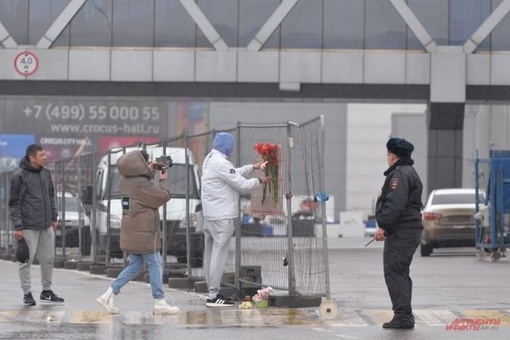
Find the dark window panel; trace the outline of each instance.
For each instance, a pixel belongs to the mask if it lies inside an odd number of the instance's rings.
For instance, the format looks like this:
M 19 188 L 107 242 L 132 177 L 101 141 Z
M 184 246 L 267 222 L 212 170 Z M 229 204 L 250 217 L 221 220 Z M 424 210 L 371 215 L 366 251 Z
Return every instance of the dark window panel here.
M 22 45 L 28 45 L 28 1 L 10 0 L 0 1 L 0 20 L 17 44 Z
M 448 41 L 449 27 L 448 28 L 449 12 L 449 6 L 448 1 L 442 0 L 409 0 L 408 5 L 413 12 L 437 45 L 447 45 Z M 419 49 L 423 50 L 424 48 L 411 30 L 408 28 L 408 42 L 407 49 Z
M 390 1 L 372 0 L 365 0 L 366 8 L 365 24 L 366 29 L 365 34 L 365 49 L 406 49 L 406 25 L 404 20 L 400 16 Z
M 307 0 L 305 1 L 299 1 L 283 21 L 281 27 L 281 48 L 315 48 L 320 49 L 322 46 L 322 0 Z
M 227 45 L 229 47 L 238 47 L 238 0 L 199 0 L 197 3 L 199 7 L 220 35 Z M 203 33 L 198 27 L 197 36 L 197 47 L 211 47 L 211 44 Z
M 45 33 L 67 5 L 69 0 L 44 0 L 46 1 L 31 0 L 29 3 L 29 30 L 28 41 L 29 45 L 36 45 Z M 69 31 L 65 31 L 61 34 L 61 38 L 68 41 Z
M 494 29 L 491 35 L 488 36 L 483 43 L 484 45 L 490 41 L 491 45 L 490 45 L 493 51 L 510 51 L 510 41 L 509 37 L 510 27 L 510 16 L 508 13 L 502 20 Z M 501 4 L 502 0 L 493 0 L 493 11 Z
M 154 0 L 113 0 L 113 46 L 154 47 Z
M 86 2 L 71 22 L 70 26 L 71 36 L 71 46 L 112 46 L 112 0 L 95 0 Z
M 280 0 L 240 0 L 240 5 L 239 12 L 240 10 L 239 31 L 239 47 L 247 47 L 260 29 L 263 26 L 280 4 Z M 279 26 L 273 33 L 263 46 L 262 48 L 279 48 Z
M 155 3 L 156 8 L 155 15 L 155 47 L 181 47 L 192 48 L 196 46 L 196 31 L 197 27 L 192 18 L 185 9 L 179 0 L 156 0 Z
M 483 22 L 487 19 L 491 12 L 491 2 L 486 0 L 451 0 L 450 5 L 450 34 L 449 45 L 463 45 Z M 478 50 L 487 50 L 489 47 L 488 40 L 479 46 Z
M 364 1 L 340 0 L 324 0 L 324 20 L 323 24 L 324 28 L 323 47 L 327 49 L 362 49 L 364 44 L 363 40 L 364 34 Z

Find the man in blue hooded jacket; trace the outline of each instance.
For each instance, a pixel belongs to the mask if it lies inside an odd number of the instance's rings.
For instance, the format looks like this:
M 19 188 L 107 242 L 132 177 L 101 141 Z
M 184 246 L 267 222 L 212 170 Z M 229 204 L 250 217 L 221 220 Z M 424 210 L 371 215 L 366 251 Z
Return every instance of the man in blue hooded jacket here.
M 221 295 L 220 290 L 221 281 L 229 250 L 230 240 L 234 233 L 235 220 L 239 217 L 238 201 L 240 191 L 248 191 L 259 188 L 260 184 L 269 182 L 270 177 L 257 177 L 249 179 L 243 177 L 264 166 L 264 161 L 246 165 L 236 169 L 228 159 L 233 149 L 234 143 L 234 138 L 230 133 L 220 132 L 214 138 L 212 151 L 205 157 L 202 168 L 202 181 L 201 196 L 204 219 L 204 236 L 205 240 L 204 261 L 204 274 L 208 288 L 208 297 L 206 305 L 210 307 L 226 307 L 235 305 L 233 301 Z

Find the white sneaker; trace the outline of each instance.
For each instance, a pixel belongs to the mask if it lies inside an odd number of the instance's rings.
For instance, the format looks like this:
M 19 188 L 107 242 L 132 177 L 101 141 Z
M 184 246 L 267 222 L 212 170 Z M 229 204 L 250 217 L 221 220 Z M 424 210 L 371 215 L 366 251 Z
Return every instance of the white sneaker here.
M 105 293 L 96 299 L 97 302 L 103 306 L 106 310 L 112 314 L 119 314 L 120 312 L 118 308 L 114 306 L 114 296 L 111 286 Z
M 179 312 L 180 310 L 179 308 L 174 306 L 170 306 L 166 301 L 165 299 L 156 299 L 155 302 L 153 313 L 155 315 L 166 315 L 175 314 Z

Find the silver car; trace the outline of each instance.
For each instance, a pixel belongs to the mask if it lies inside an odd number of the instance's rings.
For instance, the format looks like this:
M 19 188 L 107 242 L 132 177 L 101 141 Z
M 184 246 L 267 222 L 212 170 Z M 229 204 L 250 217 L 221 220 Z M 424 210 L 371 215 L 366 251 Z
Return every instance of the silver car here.
M 454 188 L 456 189 L 437 189 L 431 192 L 422 213 L 423 228 L 420 250 L 421 256 L 429 256 L 435 248 L 450 247 L 468 247 L 475 246 L 475 220 L 474 215 L 476 211 L 476 197 L 474 188 L 466 189 Z M 485 201 L 485 194 L 480 189 L 478 197 L 478 202 L 483 205 Z

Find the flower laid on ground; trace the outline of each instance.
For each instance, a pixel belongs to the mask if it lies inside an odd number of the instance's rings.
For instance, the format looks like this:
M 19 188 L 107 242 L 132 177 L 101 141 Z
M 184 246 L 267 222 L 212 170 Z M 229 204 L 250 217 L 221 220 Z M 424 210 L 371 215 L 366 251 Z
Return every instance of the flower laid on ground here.
M 253 305 L 251 301 L 243 301 L 242 303 L 238 305 L 238 308 L 243 309 L 249 309 L 253 308 Z
M 273 289 L 271 287 L 267 287 L 265 288 L 259 289 L 256 294 L 252 297 L 252 300 L 257 303 L 268 299 L 269 295 L 273 292 Z
M 238 304 L 238 308 L 243 309 L 249 309 L 253 308 L 253 305 L 251 296 L 247 295 L 244 299 L 242 303 L 239 306 Z
M 253 147 L 261 156 L 263 161 L 267 161 L 267 166 L 263 170 L 265 171 L 265 175 L 271 177 L 271 181 L 265 183 L 263 189 L 262 204 L 264 204 L 266 197 L 267 190 L 271 194 L 272 202 L 277 205 L 279 200 L 278 195 L 278 160 L 277 156 L 278 146 L 277 144 L 267 143 L 258 143 Z

